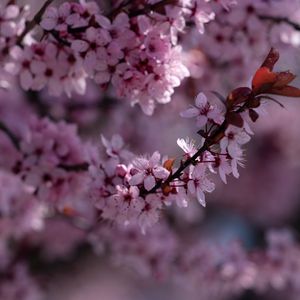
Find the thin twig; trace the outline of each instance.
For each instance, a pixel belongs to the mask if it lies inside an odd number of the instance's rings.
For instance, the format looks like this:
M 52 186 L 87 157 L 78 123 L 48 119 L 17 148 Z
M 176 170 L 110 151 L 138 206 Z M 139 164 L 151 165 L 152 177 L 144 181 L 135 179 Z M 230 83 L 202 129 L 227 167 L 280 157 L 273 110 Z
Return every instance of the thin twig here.
M 14 145 L 17 150 L 20 150 L 20 144 L 19 140 L 15 134 L 9 129 L 8 128 L 4 123 L 0 121 L 0 130 L 6 134 L 11 141 L 13 145 Z
M 26 26 L 25 29 L 19 37 L 18 36 L 17 44 L 20 44 L 24 38 L 36 25 L 40 23 L 41 20 L 43 15 L 47 8 L 54 0 L 47 0 L 41 8 L 36 14 L 31 21 L 26 22 Z
M 158 11 L 159 9 L 164 7 L 164 6 L 173 4 L 174 5 L 179 1 L 177 0 L 163 0 L 161 1 L 156 3 L 151 5 L 151 4 L 145 6 L 144 8 L 135 10 L 131 12 L 129 12 L 129 16 L 132 17 L 134 17 L 142 14 L 146 14 L 152 11 Z
M 280 17 L 264 15 L 258 15 L 258 18 L 262 20 L 267 20 L 271 21 L 275 23 L 285 23 L 289 25 L 295 29 L 295 30 L 300 31 L 300 24 L 298 24 L 292 21 L 285 17 Z

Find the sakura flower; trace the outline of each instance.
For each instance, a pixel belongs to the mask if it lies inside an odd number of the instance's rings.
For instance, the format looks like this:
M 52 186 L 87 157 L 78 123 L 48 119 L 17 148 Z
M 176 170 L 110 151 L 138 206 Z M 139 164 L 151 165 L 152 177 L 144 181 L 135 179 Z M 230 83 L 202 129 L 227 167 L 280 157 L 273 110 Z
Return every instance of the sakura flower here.
M 224 117 L 221 111 L 218 107 L 211 105 L 207 100 L 207 98 L 204 93 L 200 93 L 196 98 L 195 102 L 195 106 L 190 106 L 192 107 L 180 113 L 181 117 L 187 118 L 191 118 L 196 117 L 196 123 L 199 128 L 200 128 L 207 124 L 207 122 L 212 122 L 220 125 L 224 120 Z
M 154 30 L 147 34 L 146 38 L 144 42 L 146 49 L 146 54 L 150 57 L 154 59 L 156 59 L 160 61 L 164 61 L 169 54 L 171 47 L 169 39 L 158 32 L 155 31 L 160 29 L 159 28 L 155 30 Z
M 197 150 L 195 146 L 194 141 L 191 140 L 190 141 L 188 137 L 184 140 L 185 139 L 177 139 L 177 144 L 185 153 L 187 158 L 191 157 L 195 154 Z
M 116 158 L 120 157 L 126 160 L 129 160 L 131 157 L 132 159 L 132 154 L 124 148 L 125 145 L 123 140 L 121 136 L 119 135 L 113 135 L 111 141 L 108 141 L 102 134 L 101 136 L 101 140 L 103 145 L 105 146 L 107 155 L 111 157 Z
M 63 32 L 67 30 L 67 22 L 66 22 L 68 17 L 71 13 L 71 4 L 67 2 L 61 4 L 58 9 L 52 6 L 48 8 L 43 16 L 42 20 L 40 24 L 44 29 L 50 31 L 54 29 L 54 30 Z
M 97 23 L 104 29 L 109 32 L 109 34 L 111 38 L 111 42 L 117 45 L 121 48 L 123 48 L 128 45 L 128 43 L 132 42 L 132 40 L 135 36 L 135 35 L 130 29 L 130 22 L 128 15 L 122 12 L 117 15 L 112 22 L 107 18 L 99 14 L 95 17 Z
M 18 5 L 12 4 L 7 5 L 7 6 L 3 4 L 0 4 L 0 36 L 2 36 L 6 38 L 11 38 L 18 33 L 19 29 L 16 20 L 19 16 L 20 12 L 20 8 Z
M 205 30 L 205 24 L 208 23 L 215 18 L 215 13 L 211 11 L 206 11 L 202 8 L 201 7 L 197 8 L 195 13 L 194 15 L 194 19 L 196 26 L 197 30 L 198 28 L 199 33 L 203 34 Z M 201 1 L 197 0 L 197 3 Z
M 168 178 L 170 172 L 161 165 L 160 161 L 160 157 L 161 157 L 159 152 L 154 152 L 152 156 L 148 159 L 143 157 L 135 159 L 133 162 L 133 168 L 132 172 L 134 172 L 132 177 L 129 181 L 129 185 L 138 185 L 143 183 L 145 190 L 149 191 L 155 186 L 157 181 L 164 180 Z
M 190 170 L 190 179 L 188 182 L 188 190 L 192 195 L 196 195 L 197 199 L 198 199 L 199 203 L 205 207 L 206 205 L 204 192 L 211 192 L 213 191 L 215 187 L 214 183 L 210 181 L 207 177 L 205 170 L 206 170 L 205 166 L 199 164 Z
M 226 154 L 224 155 L 221 154 L 214 157 L 215 162 L 213 163 L 212 164 L 212 168 L 214 168 L 218 169 L 218 172 L 221 179 L 226 185 L 227 182 L 226 175 L 228 175 L 232 173 L 232 167 L 228 158 Z M 235 165 L 234 171 L 235 176 L 237 173 L 237 169 Z
M 141 228 L 143 234 L 144 233 L 145 233 L 147 228 L 148 228 L 152 226 L 156 223 L 158 222 L 161 208 L 162 208 L 162 203 L 159 197 L 155 194 L 151 194 L 146 196 L 142 210 L 138 217 L 138 223 Z
M 220 146 L 223 151 L 227 150 L 230 156 L 235 157 L 237 153 L 238 155 L 240 152 L 240 146 L 245 144 L 249 142 L 251 138 L 250 137 L 244 130 L 243 128 L 239 128 L 235 126 L 231 125 L 229 125 L 225 132 L 225 135 L 220 142 Z
M 108 207 L 104 208 L 102 216 L 107 219 L 108 215 L 107 208 L 110 212 L 110 219 L 115 221 L 121 224 L 126 225 L 136 221 L 144 206 L 142 198 L 139 197 L 139 189 L 134 186 L 127 188 L 124 186 L 116 186 L 117 193 L 107 199 L 107 206 Z

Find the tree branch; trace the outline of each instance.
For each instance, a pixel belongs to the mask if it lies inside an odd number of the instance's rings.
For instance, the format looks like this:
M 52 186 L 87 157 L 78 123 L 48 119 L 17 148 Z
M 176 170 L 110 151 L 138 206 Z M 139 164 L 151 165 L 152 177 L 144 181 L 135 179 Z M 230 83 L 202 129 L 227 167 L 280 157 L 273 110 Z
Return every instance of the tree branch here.
M 295 30 L 300 31 L 300 24 L 295 23 L 290 20 L 286 17 L 280 17 L 264 15 L 258 15 L 258 18 L 262 20 L 266 20 L 271 21 L 278 24 L 281 23 L 285 23 L 289 25 L 295 29 Z
M 40 23 L 41 20 L 43 15 L 47 8 L 54 0 L 47 0 L 44 4 L 36 14 L 31 21 L 26 22 L 26 25 L 25 29 L 19 37 L 18 36 L 17 44 L 20 44 L 24 38 L 36 25 Z
M 13 145 L 14 145 L 17 150 L 20 150 L 20 142 L 16 135 L 11 131 L 8 128 L 4 123 L 0 121 L 0 130 L 6 134 L 11 141 Z

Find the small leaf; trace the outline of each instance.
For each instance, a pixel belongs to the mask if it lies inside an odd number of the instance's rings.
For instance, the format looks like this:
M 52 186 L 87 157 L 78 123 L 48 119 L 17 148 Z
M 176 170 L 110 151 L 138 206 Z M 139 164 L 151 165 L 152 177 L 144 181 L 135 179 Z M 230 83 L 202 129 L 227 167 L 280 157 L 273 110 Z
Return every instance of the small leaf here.
M 170 185 L 166 185 L 162 187 L 162 191 L 164 195 L 164 196 L 168 196 L 172 191 L 172 187 L 168 186 Z
M 172 170 L 173 164 L 174 166 L 175 159 L 173 158 L 166 160 L 163 165 L 164 168 L 171 172 Z
M 267 56 L 265 60 L 261 66 L 261 67 L 265 67 L 271 71 L 272 71 L 274 66 L 279 59 L 280 56 L 278 51 L 276 49 L 272 48 L 271 47 L 270 51 Z
M 226 114 L 226 119 L 228 123 L 240 128 L 243 127 L 244 123 L 243 119 L 242 119 L 241 115 L 235 112 L 230 112 Z
M 273 86 L 273 87 L 280 88 L 285 86 L 294 80 L 296 77 L 295 75 L 288 71 L 284 71 L 286 72 L 275 73 L 277 74 L 277 79 Z
M 249 109 L 249 115 L 250 119 L 254 122 L 256 122 L 256 121 L 259 117 L 259 115 L 255 110 L 251 109 Z
M 256 108 L 260 106 L 260 98 L 256 97 L 254 97 L 250 99 L 249 100 L 247 104 L 247 107 L 250 108 Z
M 261 67 L 261 68 L 257 70 L 253 78 L 252 83 L 252 88 L 255 93 L 260 93 L 267 90 L 276 82 L 277 78 L 277 74 L 272 72 L 271 70 L 266 67 Z
M 269 94 L 273 94 L 282 96 L 293 97 L 300 97 L 300 89 L 292 86 L 288 86 L 288 85 L 281 88 L 276 88 L 274 87 L 267 92 Z
M 240 104 L 247 101 L 252 95 L 252 91 L 250 88 L 246 87 L 239 87 L 241 88 L 234 89 L 228 96 L 227 101 L 230 105 L 230 106 L 238 104 Z

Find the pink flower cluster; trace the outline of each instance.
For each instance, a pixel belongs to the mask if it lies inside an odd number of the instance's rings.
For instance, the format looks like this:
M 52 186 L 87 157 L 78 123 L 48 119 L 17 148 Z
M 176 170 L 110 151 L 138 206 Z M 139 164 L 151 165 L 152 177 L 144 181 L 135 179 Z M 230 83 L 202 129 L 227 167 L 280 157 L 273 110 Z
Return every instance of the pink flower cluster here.
M 91 196 L 96 207 L 100 212 L 102 218 L 125 225 L 138 223 L 143 232 L 158 221 L 160 213 L 164 206 L 168 206 L 175 203 L 180 207 L 186 207 L 192 198 L 197 198 L 201 205 L 206 206 L 205 193 L 214 191 L 215 186 L 208 173 L 219 173 L 222 180 L 226 183 L 226 176 L 232 173 L 235 177 L 239 178 L 238 165 L 243 165 L 243 151 L 240 147 L 249 142 L 251 131 L 248 124 L 248 115 L 244 114 L 243 125 L 239 127 L 230 124 L 221 140 L 197 157 L 194 162 L 175 179 L 165 186 L 162 184 L 169 181 L 170 176 L 176 172 L 173 160 L 164 157 L 157 151 L 150 156 L 136 157 L 124 148 L 124 141 L 118 136 L 114 136 L 110 142 L 102 136 L 102 140 L 107 152 L 90 169 L 93 179 Z M 198 126 L 205 128 L 210 131 L 216 126 L 220 126 L 224 120 L 224 109 L 210 103 L 204 94 L 200 93 L 196 99 L 196 105 L 181 113 L 182 117 L 196 117 Z M 177 142 L 185 153 L 182 158 L 181 163 L 195 155 L 198 150 L 192 142 L 180 138 Z
M 87 183 L 85 177 L 84 173 L 68 170 L 68 166 L 79 165 L 86 163 L 88 155 L 86 148 L 78 136 L 76 127 L 62 122 L 56 124 L 46 119 L 37 120 L 33 119 L 29 125 L 27 133 L 21 141 L 20 146 L 20 156 L 16 161 L 12 171 L 16 174 L 31 188 L 38 199 L 43 202 L 52 205 L 61 210 L 66 208 L 71 209 L 75 209 L 75 207 L 68 207 L 69 202 L 76 206 L 76 199 L 80 199 Z
M 144 4 L 139 13 L 129 13 L 121 12 L 109 18 L 105 16 L 95 2 L 64 2 L 58 8 L 49 6 L 43 15 L 40 24 L 43 30 L 42 41 L 37 41 L 32 37 L 24 45 L 13 47 L 12 51 L 7 51 L 11 55 L 6 69 L 10 74 L 19 75 L 22 89 L 38 91 L 47 86 L 51 95 L 59 96 L 64 92 L 70 97 L 72 92 L 83 94 L 86 89 L 86 81 L 89 77 L 97 84 L 105 88 L 110 84 L 118 97 L 130 100 L 132 104 L 138 103 L 144 112 L 149 115 L 153 113 L 156 103 L 164 104 L 170 102 L 175 88 L 179 86 L 183 79 L 189 76 L 189 72 L 183 62 L 182 49 L 178 44 L 178 35 L 184 31 L 187 22 L 193 20 L 200 33 L 204 33 L 204 25 L 215 18 L 214 7 L 210 2 L 196 1 L 179 1 L 165 6 L 162 12 L 151 11 L 151 4 Z M 227 8 L 235 1 L 225 1 L 220 4 Z M 9 6 L 8 11 L 13 11 Z
M 3 70 L 6 62 L 9 58 L 9 54 L 11 49 L 17 42 L 17 37 L 21 34 L 25 27 L 25 18 L 27 7 L 20 7 L 15 4 L 5 4 L 4 1 L 0 4 L 0 64 L 1 68 L 0 75 L 0 88 L 5 88 L 9 86 L 8 79 L 8 74 Z

